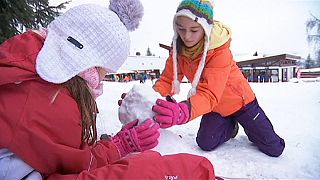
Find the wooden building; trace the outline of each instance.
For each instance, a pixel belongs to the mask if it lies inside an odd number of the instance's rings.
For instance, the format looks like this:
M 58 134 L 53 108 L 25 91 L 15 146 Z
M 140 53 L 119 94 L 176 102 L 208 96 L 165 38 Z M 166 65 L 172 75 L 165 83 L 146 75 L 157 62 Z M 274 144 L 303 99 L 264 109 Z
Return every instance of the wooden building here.
M 279 55 L 261 57 L 253 56 L 249 58 L 242 58 L 242 59 L 235 57 L 237 64 L 249 82 L 288 82 L 292 78 L 296 77 L 297 64 L 297 60 L 300 60 L 302 57 L 288 54 L 281 54 Z
M 235 56 L 234 58 L 242 72 L 249 82 L 287 82 L 292 78 L 296 77 L 296 73 L 298 69 L 297 64 L 297 60 L 301 60 L 301 57 L 288 54 L 279 54 L 281 55 L 267 56 L 263 57 L 255 56 L 245 57 Z M 129 56 L 125 62 L 121 67 L 116 73 L 111 73 L 106 76 L 105 80 L 112 81 L 126 81 L 127 76 L 131 80 L 139 80 L 142 74 L 147 74 L 149 78 L 153 78 L 157 79 L 165 67 L 166 57 L 144 56 Z M 187 82 L 185 78 L 184 81 Z
M 297 65 L 297 61 L 302 59 L 300 58 L 302 57 L 288 54 L 284 54 L 269 56 L 259 57 L 256 51 L 255 56 L 245 57 L 246 58 L 240 57 L 234 57 L 237 64 L 249 82 L 287 82 L 292 78 L 296 77 Z M 160 47 L 166 49 L 167 49 L 169 53 L 172 49 L 172 47 L 164 44 L 159 44 Z
M 320 68 L 312 68 L 308 69 L 298 69 L 297 76 L 297 78 L 320 78 Z

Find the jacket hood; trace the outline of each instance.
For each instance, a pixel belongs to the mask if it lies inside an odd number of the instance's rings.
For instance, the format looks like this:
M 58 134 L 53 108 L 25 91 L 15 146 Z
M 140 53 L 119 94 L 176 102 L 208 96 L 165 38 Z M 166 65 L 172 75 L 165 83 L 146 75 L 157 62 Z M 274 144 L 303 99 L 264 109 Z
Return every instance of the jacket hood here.
M 221 22 L 219 21 L 214 21 L 214 25 L 213 30 L 211 33 L 210 40 L 210 45 L 209 50 L 217 48 L 225 44 L 231 37 L 232 33 L 230 28 Z
M 0 86 L 11 83 L 17 83 L 28 80 L 40 78 L 36 72 L 35 67 L 36 58 L 39 52 L 43 45 L 44 39 L 38 34 L 31 31 L 26 32 L 20 35 L 17 35 L 9 39 L 2 44 L 0 46 Z

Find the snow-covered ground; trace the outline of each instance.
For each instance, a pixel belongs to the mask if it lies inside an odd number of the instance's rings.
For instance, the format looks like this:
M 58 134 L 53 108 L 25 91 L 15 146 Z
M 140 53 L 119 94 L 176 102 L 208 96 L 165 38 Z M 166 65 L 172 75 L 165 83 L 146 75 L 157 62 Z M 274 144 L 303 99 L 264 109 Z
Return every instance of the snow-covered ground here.
M 282 155 L 277 158 L 270 157 L 260 152 L 249 140 L 241 127 L 237 137 L 228 141 L 213 151 L 207 152 L 200 150 L 195 141 L 196 136 L 200 121 L 200 117 L 187 124 L 173 127 L 168 129 L 171 133 L 165 135 L 165 139 L 161 138 L 161 143 L 169 146 L 173 153 L 186 152 L 207 157 L 212 163 L 215 169 L 215 175 L 229 179 L 235 178 L 254 179 L 320 179 L 320 82 L 303 82 L 295 83 L 289 82 L 287 83 L 252 83 L 250 84 L 254 91 L 260 104 L 270 119 L 277 134 L 285 139 L 286 147 Z M 97 99 L 100 112 L 97 122 L 98 130 L 98 134 L 107 133 L 113 135 L 121 129 L 121 124 L 118 119 L 118 107 L 117 102 L 120 98 L 121 94 L 130 90 L 134 84 L 139 84 L 138 80 L 130 83 L 104 82 L 104 94 Z M 191 84 L 181 84 L 181 93 L 174 98 L 179 101 L 185 98 Z M 180 135 L 182 140 L 176 140 L 174 135 Z M 151 86 L 151 81 L 149 80 L 145 83 Z M 170 135 L 174 138 L 169 139 Z

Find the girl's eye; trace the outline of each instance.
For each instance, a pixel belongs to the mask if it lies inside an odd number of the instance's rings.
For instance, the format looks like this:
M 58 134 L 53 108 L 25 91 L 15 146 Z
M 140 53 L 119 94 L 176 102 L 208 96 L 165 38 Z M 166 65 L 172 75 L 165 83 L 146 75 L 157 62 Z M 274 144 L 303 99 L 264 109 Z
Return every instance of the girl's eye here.
M 198 31 L 196 30 L 191 30 L 191 32 L 196 33 Z

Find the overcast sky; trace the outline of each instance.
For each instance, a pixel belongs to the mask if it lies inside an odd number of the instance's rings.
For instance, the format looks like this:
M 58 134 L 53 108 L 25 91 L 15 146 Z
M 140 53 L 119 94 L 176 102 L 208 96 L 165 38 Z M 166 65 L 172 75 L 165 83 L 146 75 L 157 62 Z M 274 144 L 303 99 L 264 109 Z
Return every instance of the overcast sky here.
M 286 53 L 298 55 L 304 57 L 309 53 L 310 49 L 306 41 L 305 22 L 309 18 L 311 13 L 320 19 L 320 0 L 215 0 L 215 10 L 216 12 L 215 19 L 222 21 L 230 27 L 233 31 L 231 48 L 235 55 L 244 54 L 253 54 L 256 50 L 260 54 L 271 54 Z M 172 23 L 172 19 L 178 4 L 181 0 L 141 0 L 144 6 L 144 16 L 139 28 L 135 31 L 131 33 L 131 55 L 138 51 L 144 56 L 148 47 L 150 47 L 151 52 L 157 56 L 167 56 L 168 54 L 166 50 L 159 47 L 159 43 L 170 45 L 173 36 Z M 89 3 L 94 3 L 106 6 L 108 5 L 108 0 L 74 0 L 66 7 L 69 8 L 80 4 Z M 65 0 L 48 0 L 53 6 Z

